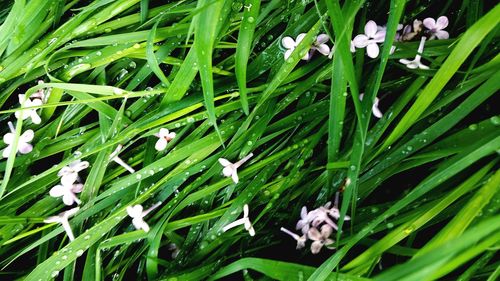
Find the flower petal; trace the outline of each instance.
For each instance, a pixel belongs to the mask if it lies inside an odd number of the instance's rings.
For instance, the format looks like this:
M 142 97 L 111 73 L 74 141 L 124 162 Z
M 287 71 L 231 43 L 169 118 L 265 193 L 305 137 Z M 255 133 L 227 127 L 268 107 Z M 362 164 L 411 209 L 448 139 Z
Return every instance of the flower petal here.
M 66 191 L 66 188 L 62 185 L 57 185 L 53 187 L 52 187 L 50 191 L 49 190 L 49 195 L 52 197 L 60 197 L 64 195 Z
M 437 30 L 441 30 L 447 27 L 449 22 L 448 23 L 448 18 L 445 16 L 441 16 L 437 19 L 436 24 L 436 28 Z
M 73 171 L 77 173 L 89 167 L 89 162 L 87 161 L 76 160 L 69 164 L 69 168 L 73 170 Z
M 20 136 L 20 142 L 29 142 L 33 140 L 34 136 L 34 131 L 30 129 L 26 131 Z
M 9 145 L 3 150 L 2 155 L 4 158 L 8 158 L 10 153 L 12 149 L 12 147 L 13 146 Z
M 367 48 L 367 53 L 370 58 L 377 58 L 379 54 L 379 48 L 377 44 L 375 43 L 370 43 L 369 45 L 368 43 L 366 50 Z
M 287 36 L 285 37 L 283 37 L 281 41 L 283 47 L 287 49 L 291 49 L 295 47 L 296 46 L 295 42 L 292 37 Z
M 143 217 L 135 217 L 132 219 L 132 223 L 137 230 L 142 229 L 143 229 L 145 223 L 147 225 L 142 218 Z
M 321 34 L 317 36 L 316 40 L 316 44 L 319 45 L 323 44 L 329 41 L 329 36 L 326 34 Z
M 414 61 L 412 61 L 405 59 L 400 59 L 399 62 L 405 65 L 407 65 L 413 62 Z
M 437 32 L 436 30 L 435 36 L 439 39 L 448 39 L 449 37 L 449 33 L 446 31 L 442 30 L 438 30 Z
M 225 167 L 231 165 L 232 163 L 228 160 L 224 158 L 219 158 L 218 160 L 221 165 Z
M 333 230 L 333 229 L 330 225 L 326 224 L 321 227 L 321 235 L 323 238 L 324 239 L 328 238 L 331 234 Z
M 249 214 L 249 208 L 247 204 L 246 203 L 243 207 L 243 216 L 244 218 L 248 218 Z
M 235 169 L 234 171 L 231 175 L 232 178 L 234 183 L 238 183 L 239 181 L 238 174 L 237 176 L 237 172 Z
M 78 178 L 78 174 L 76 173 L 70 173 L 63 175 L 61 178 L 61 184 L 65 186 L 72 186 L 77 179 Z
M 378 104 L 374 104 L 372 107 L 372 112 L 374 116 L 380 119 L 380 117 L 381 119 L 383 115 L 382 113 L 379 109 L 377 105 Z
M 159 138 L 155 144 L 155 149 L 158 151 L 162 151 L 166 149 L 168 143 L 166 139 L 162 137 L 160 138 Z
M 322 54 L 325 56 L 328 56 L 330 53 L 330 47 L 328 45 L 324 44 L 320 44 L 320 45 L 316 47 L 316 51 L 317 50 Z
M 369 38 L 365 35 L 363 34 L 359 34 L 361 35 L 357 35 L 352 41 L 352 44 L 357 48 L 363 48 L 367 46 L 369 42 Z
M 3 137 L 3 141 L 7 144 L 12 144 L 14 140 L 15 136 L 15 134 L 11 133 L 6 133 Z
M 143 209 L 142 205 L 136 205 L 132 206 L 128 206 L 126 209 L 127 212 L 130 217 L 135 218 L 142 218 L 142 213 Z
M 293 51 L 293 49 L 289 49 L 285 51 L 284 55 L 284 59 L 287 60 L 289 58 Z
M 66 192 L 63 196 L 63 203 L 68 206 L 73 205 L 74 201 L 74 195 L 72 193 L 68 192 Z
M 27 154 L 31 152 L 33 150 L 33 146 L 31 144 L 27 143 L 21 143 L 21 141 L 18 145 L 18 151 L 22 154 Z
M 320 241 L 316 241 L 311 244 L 311 251 L 314 255 L 315 254 L 319 253 L 322 247 L 323 247 L 323 243 Z
M 364 28 L 365 33 L 368 37 L 373 38 L 377 31 L 377 24 L 372 20 L 371 20 L 367 22 Z
M 296 42 L 296 46 L 303 40 L 306 35 L 306 33 L 300 33 L 297 37 L 295 41 Z
M 307 207 L 305 206 L 303 206 L 301 210 L 301 214 L 300 214 L 302 219 L 306 218 L 308 213 L 307 211 Z
M 159 133 L 160 134 L 158 134 L 160 138 L 164 138 L 165 137 L 169 134 L 169 130 L 165 128 L 160 128 Z
M 77 184 L 73 184 L 72 188 L 71 186 L 71 191 L 74 193 L 79 193 L 83 190 L 83 186 L 85 185 L 79 183 Z
M 432 18 L 427 18 L 423 20 L 423 24 L 427 29 L 431 30 L 436 28 L 436 21 Z
M 39 124 L 41 123 L 41 119 L 37 112 L 35 111 L 37 110 L 31 110 L 30 112 L 30 116 L 33 123 L 35 124 Z

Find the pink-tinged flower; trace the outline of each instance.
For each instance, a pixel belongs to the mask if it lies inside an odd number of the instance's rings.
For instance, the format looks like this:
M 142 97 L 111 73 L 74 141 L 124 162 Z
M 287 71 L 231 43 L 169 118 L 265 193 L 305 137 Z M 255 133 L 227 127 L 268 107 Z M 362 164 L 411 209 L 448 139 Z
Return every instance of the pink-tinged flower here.
M 153 210 L 159 206 L 160 206 L 162 202 L 159 202 L 154 205 L 148 209 L 144 211 L 142 205 L 137 204 L 139 205 L 129 206 L 126 209 L 126 210 L 129 216 L 132 217 L 132 223 L 137 230 L 141 229 L 145 231 L 147 233 L 150 229 L 149 225 L 145 222 L 143 218 Z
M 26 154 L 32 152 L 33 146 L 29 142 L 33 141 L 34 135 L 34 131 L 30 129 L 20 135 L 17 146 L 17 151 L 22 154 Z M 8 122 L 8 125 L 11 131 L 11 132 L 4 135 L 3 140 L 8 146 L 3 150 L 2 154 L 4 158 L 8 158 L 9 155 L 12 149 L 15 137 L 15 130 L 13 124 L 10 122 Z
M 83 188 L 83 184 L 77 183 L 78 184 L 73 184 L 65 186 L 66 185 L 57 185 L 51 188 L 50 192 L 49 193 L 51 197 L 62 197 L 64 204 L 69 206 L 76 202 L 78 205 L 82 202 L 77 198 L 76 194 L 81 192 Z
M 426 38 L 424 35 L 421 39 L 417 52 L 417 54 L 414 60 L 400 59 L 399 62 L 405 65 L 406 65 L 407 68 L 412 69 L 417 69 L 417 68 L 426 70 L 430 67 L 421 63 L 421 55 L 423 52 Z
M 58 172 L 58 176 L 61 177 L 61 184 L 65 186 L 72 186 L 79 177 L 77 173 L 89 167 L 89 162 L 86 161 L 76 160 L 64 167 Z
M 64 212 L 63 212 L 56 216 L 49 217 L 43 221 L 46 223 L 60 223 L 66 232 L 67 235 L 71 242 L 75 239 L 70 225 L 68 220 L 69 218 L 70 217 L 74 215 L 78 212 L 80 208 L 78 207 L 77 207 Z
M 230 229 L 240 225 L 244 225 L 245 230 L 249 231 L 250 236 L 255 236 L 255 231 L 249 218 L 249 208 L 247 204 L 246 203 L 243 207 L 243 218 L 237 220 L 223 227 L 223 232 L 225 232 Z
M 307 240 L 306 234 L 304 234 L 301 236 L 300 236 L 295 233 L 294 233 L 283 227 L 281 227 L 280 230 L 291 236 L 291 237 L 297 241 L 297 244 L 296 249 L 300 249 L 304 247 Z
M 156 143 L 155 145 L 155 149 L 158 151 L 162 151 L 166 149 L 168 142 L 175 138 L 176 137 L 176 133 L 174 132 L 169 132 L 169 130 L 165 128 L 161 128 L 158 134 L 155 134 L 155 136 L 159 138 Z
M 310 55 L 310 58 L 316 50 L 320 53 L 325 56 L 329 56 L 330 52 L 330 47 L 326 44 L 329 40 L 329 36 L 326 34 L 321 34 L 317 36 L 314 42 L 309 55 Z
M 295 41 L 292 37 L 287 36 L 282 38 L 281 42 L 283 47 L 287 49 L 284 54 L 284 59 L 287 60 L 290 56 L 294 50 L 296 48 L 306 35 L 306 33 L 301 33 L 296 37 Z M 310 58 L 310 54 L 308 51 L 302 58 L 302 60 L 307 60 Z
M 379 105 L 379 98 L 377 97 L 376 96 L 373 104 L 372 107 L 372 114 L 377 118 L 382 118 L 383 114 L 378 107 Z M 365 94 L 360 94 L 359 97 L 359 98 L 362 102 L 364 95 Z
M 242 159 L 235 163 L 234 164 L 224 158 L 219 158 L 218 160 L 220 164 L 224 167 L 223 170 L 223 175 L 227 177 L 232 177 L 234 183 L 238 183 L 239 182 L 239 178 L 237 174 L 237 169 L 243 164 L 250 159 L 253 155 L 253 153 L 250 153 Z
M 379 43 L 384 42 L 386 32 L 383 30 L 378 30 L 378 25 L 373 21 L 371 20 L 366 23 L 364 30 L 365 30 L 365 34 L 359 34 L 353 39 L 353 43 L 356 48 L 365 48 L 366 46 L 367 53 L 370 58 L 374 58 L 378 57 L 379 53 L 379 46 L 376 44 Z
M 31 119 L 34 124 L 39 124 L 41 123 L 41 119 L 37 112 L 35 111 L 38 109 L 23 109 L 15 112 L 15 117 L 18 119 L 22 117 L 22 121 L 28 118 L 32 118 Z M 19 96 L 18 94 L 19 103 L 21 104 L 21 108 L 25 108 L 37 106 L 41 106 L 43 104 L 42 100 L 38 99 L 30 100 L 32 99 L 26 99 L 25 95 L 21 94 Z
M 424 19 L 423 24 L 428 30 L 428 33 L 432 36 L 430 36 L 429 40 L 431 40 L 435 38 L 442 39 L 448 39 L 450 34 L 446 31 L 443 30 L 448 26 L 448 19 L 446 16 L 442 16 L 437 19 L 437 21 L 432 18 L 428 18 Z
M 319 253 L 321 249 L 324 245 L 328 245 L 333 243 L 333 240 L 329 238 L 333 230 L 331 226 L 327 224 L 326 224 L 321 227 L 321 232 L 316 228 L 315 227 L 311 228 L 308 232 L 308 238 L 314 241 L 311 245 L 311 251 L 314 255 L 315 254 Z

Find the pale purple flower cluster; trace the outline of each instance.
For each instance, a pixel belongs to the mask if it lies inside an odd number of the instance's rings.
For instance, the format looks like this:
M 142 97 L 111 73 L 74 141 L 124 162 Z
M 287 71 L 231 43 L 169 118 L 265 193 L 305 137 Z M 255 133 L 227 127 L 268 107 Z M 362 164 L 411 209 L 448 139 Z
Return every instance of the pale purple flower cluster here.
M 338 230 L 338 226 L 334 221 L 340 219 L 340 213 L 336 203 L 331 208 L 331 202 L 329 202 L 324 205 L 308 212 L 306 207 L 304 206 L 301 211 L 301 217 L 296 226 L 296 230 L 301 230 L 302 236 L 292 232 L 287 229 L 282 227 L 281 230 L 289 235 L 297 241 L 297 249 L 305 248 L 305 244 L 308 239 L 312 241 L 310 249 L 313 254 L 319 253 L 322 247 L 325 246 L 332 248 L 330 245 L 334 243 L 330 237 L 334 230 Z M 345 216 L 344 220 L 350 220 L 350 216 Z

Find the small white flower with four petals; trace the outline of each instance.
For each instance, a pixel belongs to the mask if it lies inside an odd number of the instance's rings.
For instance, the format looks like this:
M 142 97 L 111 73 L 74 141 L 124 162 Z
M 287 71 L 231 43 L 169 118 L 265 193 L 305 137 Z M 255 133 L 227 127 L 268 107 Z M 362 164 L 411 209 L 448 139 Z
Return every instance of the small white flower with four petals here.
M 166 149 L 168 142 L 175 138 L 176 137 L 176 133 L 174 132 L 169 132 L 169 130 L 165 128 L 161 128 L 158 134 L 155 134 L 155 136 L 159 138 L 156 143 L 155 145 L 155 149 L 158 151 L 162 151 Z
M 406 65 L 407 68 L 412 69 L 417 69 L 417 68 L 426 70 L 430 67 L 421 63 L 421 55 L 423 52 L 425 42 L 426 38 L 424 35 L 421 39 L 417 52 L 416 56 L 414 60 L 400 59 L 399 62 L 405 65 Z
M 314 241 L 311 245 L 311 251 L 314 255 L 315 254 L 319 253 L 321 249 L 324 245 L 328 245 L 333 243 L 333 240 L 329 238 L 333 230 L 331 226 L 327 224 L 326 224 L 321 227 L 321 232 L 316 228 L 314 227 L 308 230 L 308 238 Z
M 306 35 L 306 33 L 301 33 L 296 37 L 295 41 L 292 37 L 287 36 L 282 38 L 281 42 L 283 47 L 287 49 L 284 54 L 284 59 L 287 60 L 290 56 L 294 50 L 296 48 Z M 311 57 L 308 51 L 302 58 L 302 60 L 307 60 Z
M 386 33 L 385 30 L 380 30 L 377 25 L 374 21 L 371 20 L 366 23 L 364 30 L 366 34 L 360 34 L 356 36 L 353 40 L 353 45 L 357 48 L 365 48 L 366 46 L 367 53 L 370 58 L 374 58 L 378 57 L 379 53 L 379 47 L 377 43 L 385 42 L 384 41 Z
M 132 223 L 137 230 L 141 229 L 145 231 L 147 233 L 150 229 L 149 225 L 145 222 L 143 218 L 147 215 L 153 210 L 162 204 L 162 202 L 159 202 L 154 205 L 148 209 L 144 211 L 142 205 L 137 204 L 139 205 L 129 206 L 126 209 L 126 210 L 129 216 L 132 217 Z
M 78 212 L 80 208 L 78 207 L 77 207 L 64 212 L 63 212 L 56 216 L 51 216 L 44 220 L 45 223 L 60 223 L 66 232 L 67 235 L 71 242 L 75 239 L 70 225 L 68 220 L 69 218 L 70 217 L 74 215 Z
M 79 183 L 75 184 L 67 185 L 57 185 L 51 188 L 50 192 L 49 193 L 51 197 L 62 197 L 64 204 L 69 206 L 74 204 L 72 203 L 76 202 L 78 205 L 82 202 L 77 198 L 76 194 L 81 192 L 83 188 L 83 184 Z
M 17 119 L 21 118 L 21 114 L 22 116 L 22 120 L 24 120 L 28 118 L 32 118 L 31 119 L 34 124 L 39 124 L 41 123 L 41 119 L 37 112 L 35 111 L 38 109 L 23 109 L 15 112 L 15 116 Z M 21 94 L 19 96 L 18 94 L 19 103 L 21 104 L 21 108 L 25 108 L 29 107 L 40 106 L 43 104 L 42 100 L 38 99 L 26 99 L 25 95 Z
M 253 153 L 250 153 L 242 159 L 235 163 L 234 164 L 224 158 L 219 158 L 218 160 L 220 164 L 224 167 L 223 170 L 223 175 L 227 177 L 232 177 L 234 183 L 238 183 L 239 182 L 239 178 L 237 174 L 237 168 L 238 168 L 244 163 L 250 159 L 253 155 Z
M 430 36 L 429 40 L 433 40 L 434 38 L 443 39 L 447 39 L 449 38 L 449 34 L 448 32 L 443 30 L 444 29 L 448 26 L 448 18 L 445 16 L 440 16 L 436 21 L 432 18 L 427 18 L 423 20 L 423 24 L 428 30 L 428 34 L 429 32 Z
M 85 161 L 82 161 L 78 159 L 74 161 L 67 166 L 63 167 L 58 173 L 57 175 L 62 178 L 61 179 L 61 184 L 64 186 L 72 186 L 79 177 L 77 173 L 89 167 L 89 162 Z
M 20 135 L 17 146 L 17 151 L 22 154 L 26 154 L 32 151 L 33 147 L 29 142 L 33 141 L 34 135 L 34 131 L 30 129 Z M 15 130 L 13 125 L 11 122 L 7 122 L 11 132 L 4 135 L 3 140 L 8 146 L 3 150 L 2 154 L 4 158 L 8 158 L 9 155 L 12 149 L 12 146 L 14 142 L 15 136 Z

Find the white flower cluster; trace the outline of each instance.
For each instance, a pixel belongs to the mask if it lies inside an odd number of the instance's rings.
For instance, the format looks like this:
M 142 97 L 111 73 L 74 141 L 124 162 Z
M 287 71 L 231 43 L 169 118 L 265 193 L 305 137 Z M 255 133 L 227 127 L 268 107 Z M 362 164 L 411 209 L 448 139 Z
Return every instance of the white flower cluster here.
M 330 47 L 326 44 L 329 40 L 329 36 L 326 34 L 321 34 L 316 37 L 314 42 L 309 48 L 308 52 L 300 59 L 305 60 L 310 60 L 315 52 L 317 51 L 325 56 L 329 56 L 331 52 Z M 301 33 L 294 39 L 288 36 L 283 37 L 281 42 L 283 47 L 286 49 L 284 56 L 285 60 L 287 60 L 295 49 L 303 39 L 306 35 L 305 33 Z
M 89 162 L 85 161 L 77 160 L 62 168 L 57 174 L 60 178 L 61 184 L 55 186 L 49 191 L 50 196 L 55 197 L 62 197 L 64 204 L 69 206 L 74 204 L 75 202 L 79 205 L 81 202 L 76 195 L 76 193 L 80 193 L 83 189 L 83 185 L 79 176 L 78 173 L 83 170 L 89 167 Z
M 333 221 L 339 219 L 340 215 L 339 210 L 335 204 L 331 208 L 331 202 L 329 202 L 324 205 L 308 212 L 306 207 L 304 206 L 301 211 L 301 218 L 296 225 L 296 229 L 301 231 L 302 235 L 299 235 L 287 229 L 282 227 L 281 230 L 289 235 L 297 241 L 297 249 L 305 248 L 305 244 L 308 239 L 312 241 L 310 249 L 313 254 L 318 254 L 323 246 L 330 248 L 333 248 L 329 245 L 334 242 L 330 237 L 334 230 L 338 230 L 337 224 Z M 345 216 L 344 220 L 350 220 L 350 217 Z

